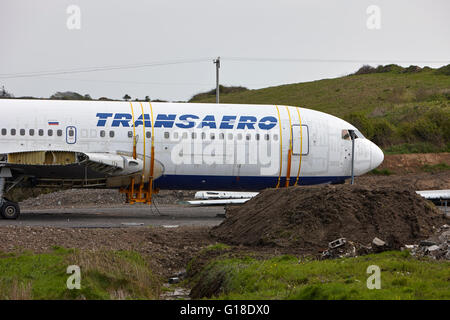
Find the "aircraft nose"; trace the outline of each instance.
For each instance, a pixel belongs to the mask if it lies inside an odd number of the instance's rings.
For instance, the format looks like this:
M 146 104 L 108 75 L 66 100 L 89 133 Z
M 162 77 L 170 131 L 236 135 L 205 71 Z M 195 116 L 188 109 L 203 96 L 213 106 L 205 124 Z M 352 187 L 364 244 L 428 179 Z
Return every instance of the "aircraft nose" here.
M 384 158 L 384 154 L 383 152 L 376 144 L 372 143 L 371 146 L 371 170 L 375 169 L 376 168 L 383 162 Z

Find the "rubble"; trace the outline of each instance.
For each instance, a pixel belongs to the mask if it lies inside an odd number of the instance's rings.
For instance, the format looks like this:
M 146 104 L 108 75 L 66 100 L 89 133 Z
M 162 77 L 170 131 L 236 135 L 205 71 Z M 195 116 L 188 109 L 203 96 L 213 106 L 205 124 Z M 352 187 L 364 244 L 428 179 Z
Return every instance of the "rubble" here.
M 344 238 L 340 238 L 333 241 L 329 243 L 329 249 L 322 252 L 321 259 L 331 259 L 349 257 L 354 257 L 374 253 L 385 251 L 391 249 L 387 242 L 386 242 L 376 237 L 372 241 L 372 245 L 365 245 L 358 243 L 350 241 Z
M 410 251 L 411 255 L 417 257 L 429 257 L 438 260 L 450 260 L 450 227 L 446 224 L 436 230 L 436 233 L 428 239 L 420 241 L 418 245 L 406 245 L 401 249 Z

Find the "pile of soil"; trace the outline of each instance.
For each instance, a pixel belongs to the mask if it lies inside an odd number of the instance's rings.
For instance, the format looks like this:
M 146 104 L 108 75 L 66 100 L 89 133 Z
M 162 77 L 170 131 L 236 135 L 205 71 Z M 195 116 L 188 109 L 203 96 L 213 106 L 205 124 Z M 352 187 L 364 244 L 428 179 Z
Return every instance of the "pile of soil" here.
M 403 245 L 414 243 L 431 235 L 435 229 L 448 221 L 442 213 L 431 204 L 418 195 L 411 189 L 403 189 L 396 187 L 374 187 L 354 185 L 326 185 L 309 187 L 292 187 L 284 189 L 267 189 L 241 207 L 233 207 L 228 210 L 224 222 L 211 230 L 211 235 L 220 241 L 228 243 L 255 246 L 269 246 L 294 248 L 301 253 L 316 254 L 326 249 L 329 242 L 343 237 L 350 241 L 364 245 L 369 245 L 375 237 L 386 240 L 391 248 L 398 248 Z

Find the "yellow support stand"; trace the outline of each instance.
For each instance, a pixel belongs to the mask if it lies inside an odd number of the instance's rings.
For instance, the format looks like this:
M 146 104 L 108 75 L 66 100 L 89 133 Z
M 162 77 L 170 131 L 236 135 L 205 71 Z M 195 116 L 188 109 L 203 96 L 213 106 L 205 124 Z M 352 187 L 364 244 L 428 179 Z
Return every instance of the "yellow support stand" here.
M 144 111 L 142 103 L 140 103 L 142 113 L 143 129 L 143 151 L 144 155 L 143 160 L 143 167 L 142 174 L 139 186 L 136 185 L 134 177 L 131 180 L 130 185 L 126 188 L 121 188 L 118 192 L 126 194 L 126 202 L 131 204 L 140 203 L 144 203 L 150 205 L 152 202 L 153 187 L 154 165 L 154 136 L 153 115 L 153 111 L 151 103 L 149 101 L 151 116 L 152 131 L 151 142 L 151 155 L 150 172 L 149 179 L 146 186 L 145 178 L 146 162 L 145 147 L 146 143 L 145 140 L 146 136 Z M 132 103 L 130 102 L 131 109 L 132 113 L 133 127 L 133 159 L 137 159 L 137 153 L 136 149 L 137 147 L 134 116 L 134 112 Z

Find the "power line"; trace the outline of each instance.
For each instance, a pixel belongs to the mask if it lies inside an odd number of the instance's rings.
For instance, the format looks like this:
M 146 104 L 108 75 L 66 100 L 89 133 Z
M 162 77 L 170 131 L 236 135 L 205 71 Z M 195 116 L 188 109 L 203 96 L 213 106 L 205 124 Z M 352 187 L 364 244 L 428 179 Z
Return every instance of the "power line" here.
M 114 65 L 95 67 L 53 70 L 29 72 L 4 74 L 0 74 L 0 79 L 24 78 L 50 76 L 55 75 L 84 73 L 108 71 L 114 70 L 135 69 L 150 67 L 174 65 L 207 62 L 211 61 L 211 58 L 200 58 L 196 59 L 184 59 L 164 61 L 158 61 L 138 64 Z M 403 64 L 409 64 L 420 63 L 433 64 L 450 63 L 450 60 L 390 60 L 364 59 L 330 59 L 308 58 L 281 58 L 259 57 L 221 57 L 222 60 L 234 62 L 271 62 L 294 63 L 362 63 L 360 64 L 375 63 L 390 64 L 394 63 Z
M 431 64 L 438 63 L 450 63 L 450 60 L 391 60 L 369 59 L 330 59 L 308 58 L 281 58 L 259 57 L 230 57 L 224 56 L 221 60 L 235 61 L 239 61 L 246 62 L 244 61 L 257 62 L 301 62 L 324 63 L 381 63 L 385 63 L 389 64 L 398 63 L 402 64 L 415 63 L 427 63 Z
M 5 79 L 17 78 L 32 77 L 38 77 L 56 75 L 65 74 L 86 73 L 90 72 L 107 71 L 113 70 L 134 69 L 148 67 L 163 66 L 204 62 L 210 61 L 210 58 L 201 58 L 197 59 L 190 59 L 180 60 L 166 61 L 147 63 L 138 64 L 122 65 L 116 65 L 97 67 L 93 67 L 74 69 L 67 69 L 53 70 L 32 72 L 20 73 L 4 74 L 0 74 L 0 78 Z
M 200 86 L 209 86 L 212 84 L 210 83 L 188 82 L 165 82 L 145 81 L 141 81 L 119 80 L 115 80 L 93 79 L 89 79 L 63 78 L 59 77 L 43 76 L 43 79 L 59 80 L 66 81 L 84 82 L 105 83 L 129 84 L 142 85 L 159 85 L 166 86 L 164 85 L 170 86 L 174 85 L 185 86 L 191 85 Z

